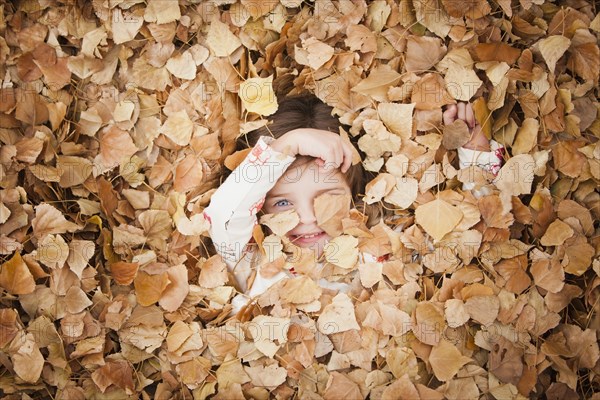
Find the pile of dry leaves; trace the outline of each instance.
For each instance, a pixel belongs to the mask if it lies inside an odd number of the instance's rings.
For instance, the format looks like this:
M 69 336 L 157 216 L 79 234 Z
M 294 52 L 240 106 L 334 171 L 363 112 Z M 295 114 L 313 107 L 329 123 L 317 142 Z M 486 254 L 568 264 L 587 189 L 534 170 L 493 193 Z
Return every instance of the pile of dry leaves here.
M 6 399 L 241 398 L 363 399 L 598 398 L 600 369 L 598 341 L 600 297 L 600 121 L 598 95 L 600 17 L 592 2 L 581 0 L 313 0 L 180 0 L 25 0 L 0 3 L 0 391 Z M 336 294 L 315 284 L 314 265 L 300 257 L 290 261 L 276 234 L 286 221 L 269 220 L 276 233 L 258 241 L 271 241 L 265 263 L 277 270 L 293 267 L 300 273 L 261 296 L 240 322 L 228 316 L 235 291 L 222 260 L 212 252 L 202 211 L 228 166 L 235 165 L 235 138 L 264 124 L 274 109 L 273 82 L 291 78 L 297 91 L 307 88 L 332 107 L 363 151 L 365 168 L 379 175 L 368 185 L 365 201 L 386 207 L 392 217 L 368 230 L 357 210 L 329 228 L 339 233 L 335 257 L 328 257 L 324 271 L 331 279 L 352 280 L 351 294 Z M 455 150 L 469 139 L 464 123 L 441 127 L 443 105 L 480 98 L 474 106 L 486 133 L 507 147 L 507 160 L 496 181 L 476 167 L 459 170 Z M 367 263 L 357 257 L 367 251 L 384 261 Z M 326 205 L 322 207 L 324 221 L 339 211 Z M 480 197 L 462 189 L 463 182 L 472 182 Z

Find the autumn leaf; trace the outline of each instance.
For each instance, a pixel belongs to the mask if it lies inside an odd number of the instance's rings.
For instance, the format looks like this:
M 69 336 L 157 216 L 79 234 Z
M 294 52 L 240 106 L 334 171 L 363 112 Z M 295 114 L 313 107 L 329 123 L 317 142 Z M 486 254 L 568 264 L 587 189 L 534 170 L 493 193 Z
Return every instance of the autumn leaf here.
M 171 312 L 176 311 L 183 302 L 189 292 L 188 275 L 188 271 L 184 265 L 178 265 L 171 267 L 167 270 L 168 282 L 161 294 L 159 301 L 159 305 L 164 309 Z
M 425 230 L 429 234 L 436 240 L 440 240 L 457 225 L 463 216 L 462 212 L 460 210 L 441 199 L 437 199 L 422 205 L 417 208 L 415 214 L 415 219 Z
M 354 267 L 358 259 L 358 250 L 357 248 L 358 240 L 352 236 L 346 235 L 342 235 L 332 239 L 325 245 L 324 249 L 325 257 L 327 261 L 342 268 L 349 269 Z
M 35 290 L 35 282 L 33 277 L 19 253 L 15 253 L 15 255 L 8 261 L 2 264 L 0 271 L 0 286 L 8 292 L 15 295 L 31 293 Z
M 169 280 L 167 272 L 159 273 L 161 274 L 151 275 L 141 271 L 139 271 L 134 280 L 134 285 L 138 302 L 142 305 L 149 306 L 157 302 L 162 296 L 163 292 L 169 284 Z
M 77 224 L 67 221 L 59 210 L 48 204 L 41 204 L 35 207 L 35 216 L 31 223 L 35 236 L 40 239 L 49 234 L 59 234 L 69 232 L 73 232 L 81 228 Z
M 271 364 L 267 366 L 258 365 L 251 367 L 244 367 L 245 371 L 255 386 L 273 389 L 284 382 L 287 374 L 285 369 L 274 364 Z
M 323 229 L 326 233 L 332 237 L 339 236 L 342 232 L 342 219 L 348 216 L 351 200 L 351 195 L 334 195 L 325 193 L 316 197 L 314 201 L 314 208 L 318 226 Z
M 246 111 L 258 114 L 258 115 L 265 116 L 271 115 L 277 111 L 278 107 L 277 99 L 273 90 L 272 84 L 273 80 L 273 75 L 266 78 L 250 78 L 241 83 L 239 89 L 238 94 Z
M 441 340 L 437 345 L 433 347 L 428 359 L 435 375 L 440 381 L 447 381 L 456 375 L 460 368 L 471 361 L 471 358 L 462 355 L 456 347 L 446 340 Z
M 325 306 L 317 321 L 317 327 L 320 332 L 326 334 L 337 333 L 347 331 L 353 329 L 360 329 L 354 313 L 354 308 L 350 299 L 346 294 L 340 293 L 334 297 L 331 304 Z
M 12 362 L 14 370 L 17 376 L 24 381 L 30 383 L 36 383 L 41 375 L 44 364 L 44 359 L 36 343 L 33 334 L 29 333 L 19 341 L 20 347 L 11 355 Z
M 265 225 L 276 235 L 280 236 L 284 236 L 291 230 L 298 225 L 299 221 L 299 217 L 295 210 L 291 209 L 280 213 L 272 214 L 266 214 L 260 217 L 260 223 Z

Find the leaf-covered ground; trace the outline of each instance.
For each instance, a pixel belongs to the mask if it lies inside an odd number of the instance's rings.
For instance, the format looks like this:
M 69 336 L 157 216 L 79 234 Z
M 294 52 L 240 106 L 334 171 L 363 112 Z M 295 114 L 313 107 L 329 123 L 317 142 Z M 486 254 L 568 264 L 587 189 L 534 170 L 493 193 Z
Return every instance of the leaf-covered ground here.
M 578 0 L 377 0 L 373 1 L 227 0 L 205 1 L 144 0 L 24 0 L 0 3 L 0 393 L 6 399 L 59 399 L 188 398 L 417 399 L 598 398 L 599 379 L 600 237 L 600 122 L 598 94 L 600 16 L 593 2 Z M 327 261 L 323 275 L 352 282 L 352 292 L 338 295 L 314 284 L 315 265 L 271 254 L 270 269 L 295 268 L 299 275 L 272 288 L 239 322 L 227 316 L 234 293 L 223 262 L 212 252 L 202 211 L 228 166 L 235 166 L 235 138 L 263 124 L 274 108 L 272 85 L 291 81 L 298 92 L 307 88 L 332 107 L 361 147 L 365 167 L 379 176 L 368 187 L 365 200 L 387 208 L 386 223 L 367 229 L 357 211 L 344 218 L 337 241 L 342 256 Z M 463 123 L 441 127 L 443 105 L 474 99 L 477 117 L 488 134 L 506 147 L 506 163 L 496 180 L 474 167 L 458 170 L 456 150 L 469 139 Z M 383 258 L 377 263 L 356 262 L 359 250 Z M 463 182 L 475 182 L 477 197 L 461 188 Z

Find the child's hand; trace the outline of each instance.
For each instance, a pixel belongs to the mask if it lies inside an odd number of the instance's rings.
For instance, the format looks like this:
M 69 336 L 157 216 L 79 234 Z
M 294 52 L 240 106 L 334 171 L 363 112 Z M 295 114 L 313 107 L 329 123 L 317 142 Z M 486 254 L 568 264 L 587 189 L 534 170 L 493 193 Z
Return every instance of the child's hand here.
M 443 113 L 443 120 L 444 124 L 450 124 L 459 119 L 463 120 L 467 125 L 471 134 L 471 138 L 463 147 L 468 149 L 480 151 L 490 151 L 490 142 L 482 131 L 481 126 L 476 120 L 474 114 L 472 106 L 470 103 L 460 102 L 457 104 L 450 104 Z
M 351 144 L 343 140 L 341 136 L 335 133 L 323 130 L 308 128 L 302 128 L 290 131 L 285 134 L 271 143 L 271 147 L 278 152 L 284 152 L 292 156 L 300 155 L 313 157 L 317 159 L 317 163 L 322 166 L 332 166 L 335 168 L 341 168 L 341 172 L 345 173 L 351 165 L 353 154 Z

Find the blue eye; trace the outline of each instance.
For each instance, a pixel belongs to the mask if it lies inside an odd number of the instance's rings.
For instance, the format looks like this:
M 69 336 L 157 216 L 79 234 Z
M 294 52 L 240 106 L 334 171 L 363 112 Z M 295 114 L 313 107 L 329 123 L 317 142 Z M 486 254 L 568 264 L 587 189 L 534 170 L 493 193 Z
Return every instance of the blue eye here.
M 284 199 L 276 202 L 274 204 L 275 207 L 286 207 L 291 205 L 291 204 L 288 200 Z

